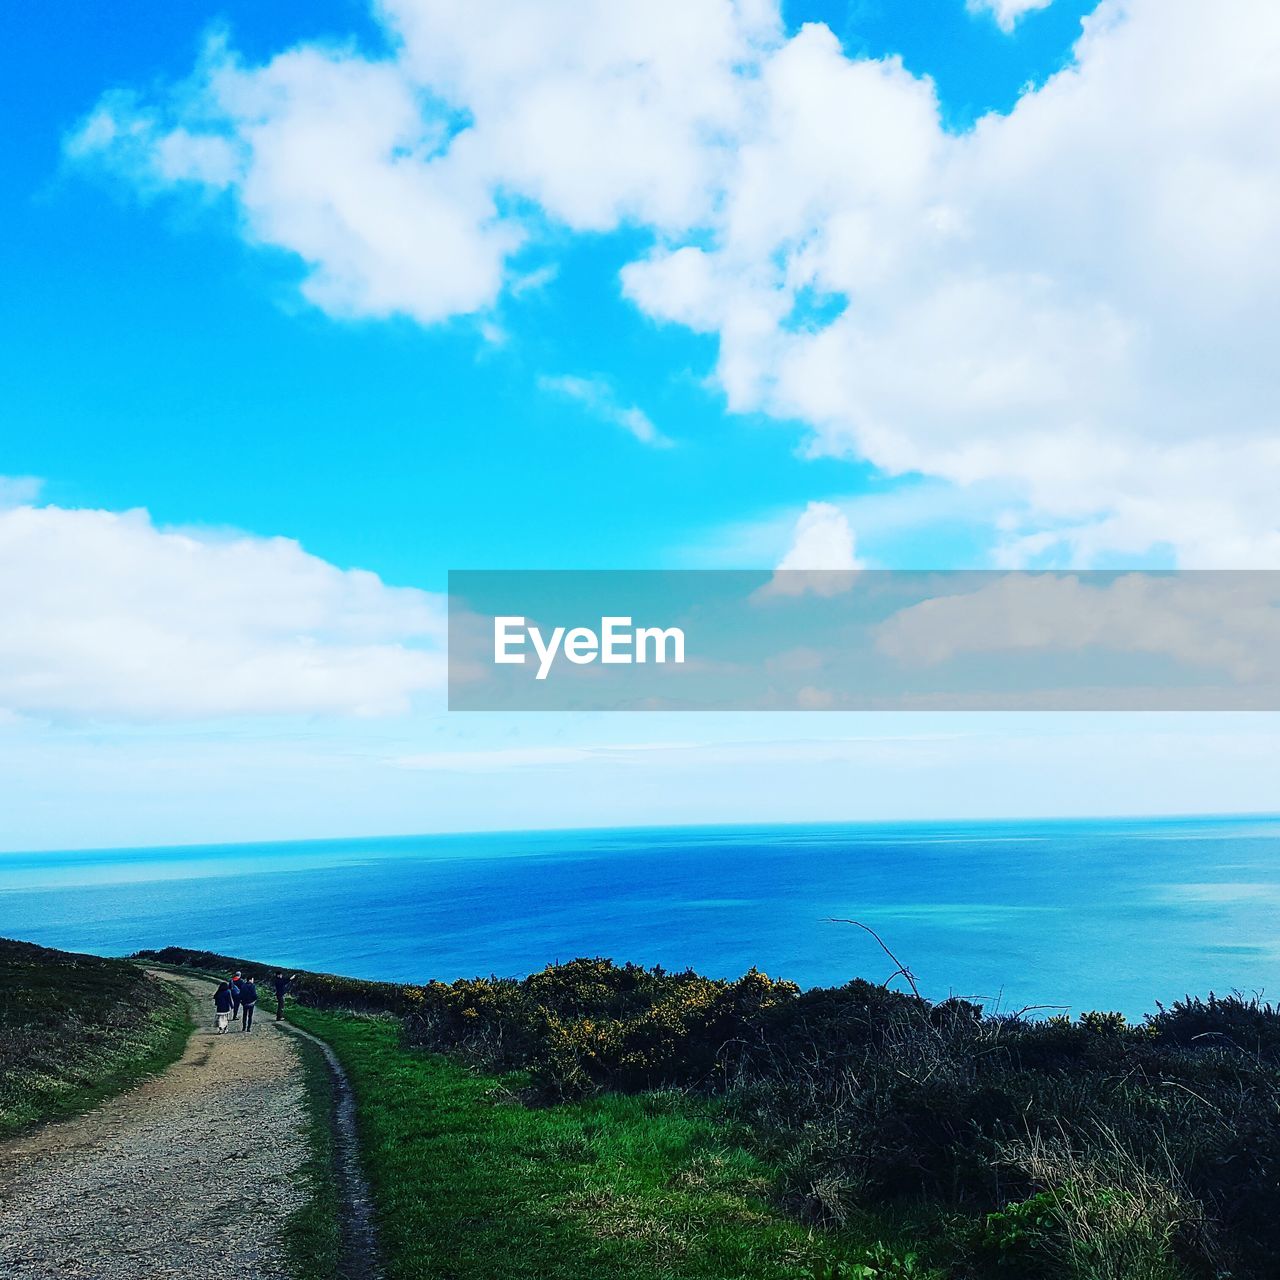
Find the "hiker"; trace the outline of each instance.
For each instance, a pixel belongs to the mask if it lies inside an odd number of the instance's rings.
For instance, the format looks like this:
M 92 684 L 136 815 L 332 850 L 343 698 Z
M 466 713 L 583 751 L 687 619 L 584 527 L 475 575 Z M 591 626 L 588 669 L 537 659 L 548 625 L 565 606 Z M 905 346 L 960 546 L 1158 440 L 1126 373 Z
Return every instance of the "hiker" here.
M 241 974 L 237 971 L 232 977 L 229 983 L 233 1004 L 232 1003 L 231 1020 L 236 1021 L 240 1015 L 241 1001 Z
M 247 1033 L 251 1030 L 254 1010 L 257 1000 L 257 993 L 256 986 L 253 976 L 246 977 L 240 987 L 240 997 L 242 1020 L 242 1031 Z
M 215 1011 L 215 1025 L 217 1034 L 223 1034 L 227 1031 L 229 1017 L 233 1001 L 230 982 L 222 981 L 213 996 Z
M 296 978 L 296 974 L 285 977 L 282 972 L 276 972 L 274 979 L 274 987 L 277 1005 L 276 1010 L 276 1021 L 283 1021 L 285 996 L 291 985 Z

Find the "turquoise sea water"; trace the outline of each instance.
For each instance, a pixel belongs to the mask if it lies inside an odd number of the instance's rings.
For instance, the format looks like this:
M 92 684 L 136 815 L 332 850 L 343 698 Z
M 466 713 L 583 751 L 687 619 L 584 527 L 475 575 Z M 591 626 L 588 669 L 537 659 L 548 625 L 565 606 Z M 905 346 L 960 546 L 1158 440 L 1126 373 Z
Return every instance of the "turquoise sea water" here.
M 56 853 L 0 854 L 0 935 L 108 955 L 173 943 L 377 979 L 412 981 L 492 973 L 521 975 L 554 961 L 592 954 L 731 977 L 753 966 L 807 985 L 841 983 L 856 975 L 883 981 L 893 968 L 869 936 L 830 917 L 856 918 L 876 929 L 916 974 L 925 994 L 981 997 L 1008 1009 L 1043 1003 L 1139 1012 L 1191 992 L 1280 989 L 1280 817 L 1209 819 L 675 828 L 498 834 Z

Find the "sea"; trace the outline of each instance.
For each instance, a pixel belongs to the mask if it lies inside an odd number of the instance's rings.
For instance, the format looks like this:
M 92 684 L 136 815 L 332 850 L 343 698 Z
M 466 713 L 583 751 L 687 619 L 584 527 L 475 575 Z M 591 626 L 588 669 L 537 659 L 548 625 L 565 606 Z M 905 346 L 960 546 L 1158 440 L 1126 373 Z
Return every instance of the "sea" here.
M 1132 1018 L 1191 994 L 1280 990 L 1280 816 L 1246 817 L 646 828 L 423 836 L 274 843 L 0 854 L 0 936 L 112 956 L 174 944 L 302 968 L 403 983 L 481 975 L 522 976 L 553 963 L 587 955 L 731 978 L 753 968 L 809 986 L 888 980 L 901 962 L 927 997 L 963 996 L 1005 1012 L 1119 1010 Z

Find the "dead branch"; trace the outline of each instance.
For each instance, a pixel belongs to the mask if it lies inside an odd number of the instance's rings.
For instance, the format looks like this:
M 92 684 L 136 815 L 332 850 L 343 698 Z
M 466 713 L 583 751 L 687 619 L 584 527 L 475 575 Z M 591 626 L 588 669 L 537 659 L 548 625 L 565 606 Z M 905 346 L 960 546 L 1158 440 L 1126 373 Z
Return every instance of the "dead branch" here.
M 873 938 L 897 968 L 882 985 L 887 988 L 894 978 L 900 975 L 907 981 L 913 994 L 918 998 L 922 998 L 913 975 L 909 969 L 890 949 L 876 931 L 864 923 L 855 919 L 827 918 L 827 923 L 841 923 L 853 925 L 863 930 Z

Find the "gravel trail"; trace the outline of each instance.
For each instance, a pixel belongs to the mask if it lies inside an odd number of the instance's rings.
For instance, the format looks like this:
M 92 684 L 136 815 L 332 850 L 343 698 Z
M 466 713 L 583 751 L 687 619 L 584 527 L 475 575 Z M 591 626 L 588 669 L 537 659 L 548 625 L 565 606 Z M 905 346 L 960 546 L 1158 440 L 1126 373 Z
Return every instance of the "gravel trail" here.
M 198 1024 L 182 1058 L 162 1074 L 88 1114 L 0 1144 L 0 1275 L 7 1280 L 46 1280 L 55 1276 L 94 1280 L 206 1280 L 284 1280 L 288 1275 L 279 1228 L 305 1197 L 294 1176 L 306 1157 L 304 1078 L 296 1042 L 276 1025 L 262 999 L 252 1033 L 212 1033 L 212 984 L 198 979 L 157 974 L 187 990 Z

